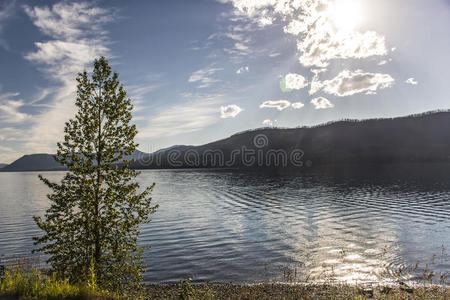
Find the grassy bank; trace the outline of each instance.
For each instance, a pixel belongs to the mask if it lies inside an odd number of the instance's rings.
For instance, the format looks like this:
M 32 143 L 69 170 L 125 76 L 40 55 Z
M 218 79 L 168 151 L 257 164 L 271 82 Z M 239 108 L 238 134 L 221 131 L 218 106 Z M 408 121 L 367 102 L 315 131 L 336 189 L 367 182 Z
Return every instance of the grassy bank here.
M 34 268 L 29 269 L 21 266 L 0 271 L 0 299 L 106 299 L 188 299 L 192 300 L 199 299 L 310 299 L 450 299 L 450 288 L 445 288 L 437 285 L 433 286 L 418 285 L 412 288 L 405 285 L 396 287 L 384 287 L 368 288 L 363 286 L 327 284 L 261 284 L 248 285 L 240 284 L 191 284 L 189 280 L 182 281 L 178 284 L 154 284 L 146 285 L 141 296 L 120 297 L 99 288 L 96 283 L 94 275 L 86 284 L 73 285 L 67 281 L 45 273 Z
M 0 269 L 0 299 L 88 299 L 113 299 L 114 295 L 97 287 L 94 277 L 91 282 L 83 284 L 72 284 L 65 280 L 59 278 L 54 274 L 47 274 L 34 268 L 28 269 L 20 266 L 9 269 Z
M 179 300 L 222 299 L 244 299 L 248 300 L 255 299 L 352 299 L 439 299 L 450 299 L 450 289 L 436 286 L 432 287 L 401 288 L 379 287 L 370 289 L 358 286 L 342 285 L 311 284 L 307 285 L 275 284 L 241 285 L 237 284 L 207 284 L 197 285 L 175 284 L 161 284 L 157 285 L 146 285 L 144 293 L 140 299 L 175 299 Z M 81 286 L 71 285 L 64 281 L 59 281 L 51 278 L 43 279 L 37 279 L 31 276 L 25 276 L 20 279 L 16 277 L 6 290 L 3 285 L 0 291 L 0 299 L 10 300 L 17 299 L 94 299 L 98 300 L 115 299 L 139 299 L 136 297 L 117 297 L 112 294 L 100 291 L 85 285 Z

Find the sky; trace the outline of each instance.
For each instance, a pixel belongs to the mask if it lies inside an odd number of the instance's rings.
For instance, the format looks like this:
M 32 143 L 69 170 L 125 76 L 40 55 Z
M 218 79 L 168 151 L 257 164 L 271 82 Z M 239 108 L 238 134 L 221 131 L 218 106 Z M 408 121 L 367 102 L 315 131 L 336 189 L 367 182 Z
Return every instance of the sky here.
M 0 163 L 10 163 L 25 154 L 40 153 L 55 153 L 57 142 L 63 139 L 64 123 L 75 115 L 76 77 L 78 72 L 92 69 L 94 59 L 102 55 L 107 58 L 134 104 L 133 119 L 139 130 L 137 140 L 140 151 L 151 152 L 174 145 L 199 145 L 227 137 L 239 131 L 267 126 L 282 127 L 308 126 L 345 118 L 356 119 L 392 117 L 450 108 L 450 0 L 195 0 L 137 1 L 48 1 L 0 0 Z

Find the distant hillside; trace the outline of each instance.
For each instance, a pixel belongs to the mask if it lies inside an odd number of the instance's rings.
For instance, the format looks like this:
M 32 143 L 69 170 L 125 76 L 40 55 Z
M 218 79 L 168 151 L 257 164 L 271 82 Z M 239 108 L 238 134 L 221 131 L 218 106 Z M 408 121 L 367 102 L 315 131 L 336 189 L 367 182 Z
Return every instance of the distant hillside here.
M 64 168 L 58 163 L 54 160 L 53 155 L 49 154 L 34 154 L 30 155 L 25 155 L 20 158 L 7 166 L 0 170 L 6 172 L 13 171 L 32 171 L 55 170 L 63 170 Z
M 270 128 L 264 128 L 238 133 L 228 138 L 200 146 L 179 146 L 166 151 L 152 154 L 132 165 L 136 168 L 152 168 L 225 167 L 248 168 L 299 167 L 303 165 L 362 164 L 401 162 L 450 162 L 450 111 L 439 111 L 404 117 L 388 119 L 352 120 L 344 120 L 311 127 L 294 128 L 290 129 Z
M 6 164 L 0 163 L 0 169 L 8 165 Z
M 399 162 L 450 162 L 450 111 L 439 111 L 397 118 L 361 120 L 342 120 L 316 126 L 286 129 L 278 128 L 263 128 L 241 132 L 230 137 L 201 146 L 174 146 L 149 154 L 137 151 L 131 156 L 136 160 L 131 167 L 139 169 L 172 168 L 251 168 L 298 167 L 314 165 L 326 165 L 373 164 Z M 25 156 L 0 170 L 1 171 L 25 171 L 58 170 L 62 169 L 49 154 L 36 154 Z
M 67 169 L 55 161 L 52 154 L 32 154 L 30 155 L 25 155 L 20 158 L 12 163 L 0 169 L 3 172 L 10 172 L 33 171 L 48 171 L 63 170 Z M 131 155 L 124 158 L 130 160 L 131 158 L 138 159 L 147 155 L 143 152 L 137 150 Z

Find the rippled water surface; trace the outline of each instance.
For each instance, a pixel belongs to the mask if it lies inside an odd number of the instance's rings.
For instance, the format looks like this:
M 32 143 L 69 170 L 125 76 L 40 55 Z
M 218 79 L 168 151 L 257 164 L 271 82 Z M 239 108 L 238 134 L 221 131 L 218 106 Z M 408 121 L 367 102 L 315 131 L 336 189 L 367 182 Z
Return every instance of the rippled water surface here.
M 450 166 L 426 165 L 409 166 L 387 166 L 374 170 L 361 167 L 343 171 L 336 167 L 333 171 L 318 170 L 294 174 L 277 174 L 249 172 L 205 170 L 144 170 L 138 179 L 144 186 L 156 182 L 153 199 L 160 207 L 153 217 L 153 221 L 142 228 L 141 246 L 152 246 L 144 252 L 148 268 L 144 279 L 149 282 L 164 282 L 177 281 L 191 275 L 196 281 L 247 282 L 276 280 L 301 281 L 314 278 L 331 278 L 350 281 L 377 281 L 381 277 L 385 278 L 401 268 L 413 266 L 419 261 L 418 267 L 408 272 L 419 277 L 426 269 L 426 265 L 437 274 L 450 273 L 450 260 L 447 249 L 450 245 Z M 14 257 L 28 255 L 33 247 L 31 237 L 40 233 L 32 220 L 32 215 L 42 215 L 49 203 L 45 197 L 49 190 L 37 179 L 37 173 L 0 173 L 0 259 L 7 261 Z M 63 176 L 63 172 L 46 172 L 45 176 L 52 180 L 58 180 Z

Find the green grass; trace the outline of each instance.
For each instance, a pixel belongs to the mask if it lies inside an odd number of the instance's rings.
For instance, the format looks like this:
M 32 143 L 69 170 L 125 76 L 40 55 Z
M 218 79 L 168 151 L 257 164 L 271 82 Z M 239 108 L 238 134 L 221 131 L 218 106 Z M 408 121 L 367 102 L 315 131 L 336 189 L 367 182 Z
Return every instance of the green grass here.
M 4 270 L 3 274 L 0 278 L 0 298 L 3 299 L 86 299 L 118 299 L 111 294 L 98 288 L 94 282 L 83 284 L 72 284 L 67 280 L 58 278 L 55 274 L 47 275 L 35 268 L 28 270 L 22 266 L 18 266 L 14 268 Z
M 16 266 L 4 270 L 0 269 L 0 299 L 12 300 L 17 299 L 90 299 L 104 300 L 109 299 L 168 299 L 189 300 L 212 299 L 312 299 L 439 299 L 450 299 L 450 289 L 441 278 L 440 286 L 432 283 L 432 276 L 425 276 L 427 273 L 433 274 L 427 267 L 423 282 L 410 286 L 402 282 L 397 286 L 385 286 L 369 287 L 362 285 L 337 284 L 330 280 L 325 283 L 313 283 L 299 284 L 294 282 L 285 284 L 275 283 L 251 284 L 191 284 L 191 278 L 182 281 L 178 284 L 148 284 L 139 295 L 135 294 L 131 295 L 124 292 L 120 296 L 101 289 L 97 284 L 95 275 L 91 267 L 91 277 L 83 284 L 74 284 L 64 279 L 59 278 L 55 275 L 40 270 L 26 260 L 18 261 Z M 400 279 L 403 273 L 399 272 Z
M 400 287 L 385 287 L 365 288 L 361 286 L 347 285 L 315 284 L 256 284 L 252 285 L 238 284 L 190 284 L 190 278 L 178 284 L 171 284 L 147 285 L 141 299 L 179 299 L 184 300 L 217 299 L 327 299 L 436 299 L 450 299 L 450 289 L 439 286 L 426 286 L 410 288 Z M 6 270 L 0 280 L 0 299 L 96 299 L 100 300 L 107 299 L 118 299 L 120 298 L 98 288 L 95 283 L 95 276 L 90 283 L 78 285 L 71 284 L 67 280 L 59 279 L 54 275 L 46 275 L 36 269 L 26 270 L 21 267 Z

